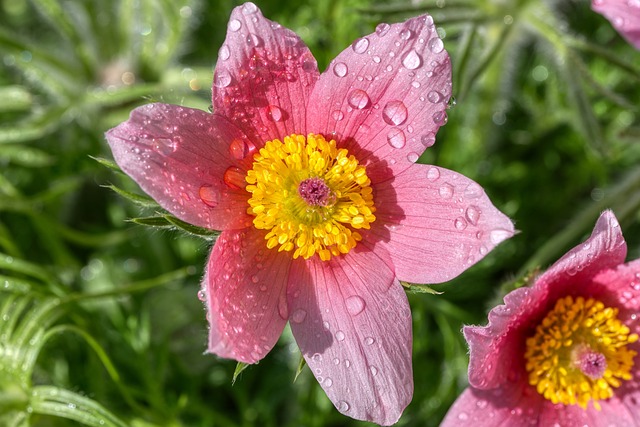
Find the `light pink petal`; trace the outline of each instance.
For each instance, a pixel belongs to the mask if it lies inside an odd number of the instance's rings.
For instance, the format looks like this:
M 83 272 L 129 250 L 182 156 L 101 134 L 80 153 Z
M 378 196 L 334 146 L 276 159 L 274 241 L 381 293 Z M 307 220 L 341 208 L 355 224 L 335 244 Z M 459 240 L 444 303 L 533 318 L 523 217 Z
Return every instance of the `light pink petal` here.
M 400 280 L 416 283 L 440 283 L 451 279 L 481 259 L 499 243 L 515 234 L 513 224 L 507 217 L 494 207 L 482 188 L 475 182 L 453 171 L 428 165 L 414 164 L 393 179 L 377 184 L 375 190 L 376 219 L 370 232 L 362 232 L 368 246 L 389 252 L 397 276 Z
M 449 410 L 440 427 L 464 427 L 468 426 L 479 427 L 550 427 L 554 424 L 542 424 L 539 419 L 544 405 L 544 398 L 524 383 L 512 383 L 502 388 L 487 390 L 481 390 L 470 387 L 465 390 L 457 399 Z
M 577 405 L 554 405 L 550 402 L 545 402 L 539 421 L 539 426 L 543 427 L 556 425 L 564 427 L 582 427 L 586 426 L 595 427 L 636 427 L 640 426 L 640 421 L 620 401 L 616 395 L 612 398 L 604 401 L 599 401 L 601 408 L 600 410 L 596 409 L 590 404 L 586 410 Z
M 357 40 L 334 59 L 322 74 L 312 93 L 307 114 L 307 128 L 311 132 L 335 135 L 337 140 L 361 161 L 367 163 L 369 176 L 374 183 L 391 175 L 391 170 L 398 172 L 410 166 L 426 148 L 434 144 L 436 131 L 446 122 L 446 107 L 451 94 L 451 63 L 429 15 L 423 15 L 399 24 L 379 24 L 375 33 Z
M 618 307 L 620 311 L 618 316 L 630 329 L 640 332 L 640 296 L 640 259 L 624 264 L 622 264 L 613 269 L 608 269 L 601 272 L 593 279 L 593 287 L 597 289 L 602 289 L 602 295 L 598 298 L 607 305 Z
M 208 263 L 203 283 L 210 328 L 209 346 L 208 351 L 217 355 L 247 363 L 255 363 L 262 359 L 276 343 L 285 325 L 288 316 L 285 291 L 291 259 L 290 254 L 266 249 L 264 234 L 251 228 L 243 231 L 226 231 L 221 234 L 215 244 Z
M 143 190 L 152 197 L 164 208 L 186 222 L 211 229 L 241 228 L 251 224 L 251 218 L 246 214 L 248 194 L 242 187 L 246 166 L 242 159 L 234 158 L 229 148 L 231 143 L 244 146 L 246 138 L 224 118 L 198 110 L 165 104 L 149 104 L 132 110 L 130 119 L 107 132 L 106 136 L 117 164 L 140 185 Z
M 606 17 L 621 35 L 625 38 L 634 46 L 640 50 L 640 0 L 592 0 L 592 9 Z
M 303 41 L 293 32 L 265 18 L 254 3 L 246 3 L 233 10 L 228 24 L 226 40 L 220 49 L 216 66 L 213 89 L 213 103 L 215 112 L 227 117 L 250 137 L 256 146 L 261 147 L 266 141 L 296 133 L 306 135 L 305 112 L 309 92 L 318 78 L 319 74 L 316 61 Z
M 328 396 L 339 411 L 350 417 L 386 425 L 395 423 L 412 398 L 413 388 L 411 361 L 411 318 L 407 298 L 404 291 L 385 261 L 372 252 L 356 248 L 346 255 L 334 258 L 329 262 L 323 262 L 315 258 L 307 262 L 294 262 L 287 291 L 290 310 L 290 322 L 292 331 L 309 367 Z

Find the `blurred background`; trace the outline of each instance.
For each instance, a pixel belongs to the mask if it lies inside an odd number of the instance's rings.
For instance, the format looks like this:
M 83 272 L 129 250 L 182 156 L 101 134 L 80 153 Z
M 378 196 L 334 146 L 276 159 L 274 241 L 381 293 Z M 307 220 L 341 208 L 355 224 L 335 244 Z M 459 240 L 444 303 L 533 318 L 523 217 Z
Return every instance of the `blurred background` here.
M 235 376 L 236 363 L 205 354 L 207 333 L 204 309 L 197 297 L 202 269 L 215 235 L 179 222 L 151 202 L 128 177 L 114 170 L 103 132 L 126 119 L 134 107 L 157 100 L 207 110 L 210 106 L 212 72 L 234 1 L 142 0 L 0 0 L 0 426 L 320 426 L 369 425 L 343 417 L 336 411 L 306 367 L 296 379 L 300 355 L 288 329 L 270 356 Z M 397 22 L 425 12 L 431 13 L 452 60 L 455 102 L 451 102 L 448 122 L 437 135 L 437 142 L 419 160 L 455 170 L 481 183 L 496 206 L 512 218 L 520 232 L 454 281 L 433 287 L 443 294 L 409 293 L 413 314 L 415 395 L 398 426 L 436 426 L 466 383 L 467 348 L 460 332 L 462 324 L 485 324 L 487 311 L 538 268 L 544 269 L 590 233 L 600 212 L 609 207 L 618 216 L 629 246 L 629 259 L 640 258 L 640 53 L 622 39 L 604 18 L 591 11 L 589 1 L 495 0 L 378 1 L 368 0 L 256 0 L 264 15 L 294 30 L 309 45 L 323 71 L 329 61 L 357 37 L 373 32 L 379 22 Z

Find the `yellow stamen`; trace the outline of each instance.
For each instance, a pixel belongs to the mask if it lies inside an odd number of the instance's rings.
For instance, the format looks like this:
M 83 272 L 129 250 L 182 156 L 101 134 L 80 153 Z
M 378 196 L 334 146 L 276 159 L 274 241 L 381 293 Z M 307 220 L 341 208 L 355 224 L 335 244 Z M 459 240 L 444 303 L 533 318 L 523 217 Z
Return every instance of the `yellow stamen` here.
M 253 221 L 255 228 L 269 230 L 265 238 L 269 249 L 279 245 L 278 251 L 294 251 L 293 258 L 301 257 L 308 259 L 317 253 L 322 260 L 327 261 L 333 256 L 348 253 L 362 238 L 357 229 L 370 229 L 370 223 L 375 221 L 372 189 L 364 167 L 345 149 L 337 149 L 335 140 L 326 141 L 322 135 L 310 134 L 306 137 L 295 134 L 284 138 L 284 142 L 277 139 L 266 142 L 264 147 L 254 155 L 253 167 L 246 175 L 246 190 L 251 193 L 247 212 L 255 217 Z
M 631 379 L 631 372 L 634 362 L 635 351 L 628 349 L 627 345 L 638 340 L 638 334 L 631 334 L 629 328 L 617 319 L 618 309 L 607 307 L 601 302 L 591 298 L 586 300 L 582 297 L 575 298 L 568 296 L 558 300 L 555 306 L 537 327 L 535 335 L 526 340 L 526 369 L 529 373 L 529 382 L 543 396 L 555 404 L 573 405 L 577 404 L 586 409 L 590 400 L 596 409 L 600 409 L 599 400 L 607 399 L 613 396 L 613 388 L 619 387 L 623 381 Z

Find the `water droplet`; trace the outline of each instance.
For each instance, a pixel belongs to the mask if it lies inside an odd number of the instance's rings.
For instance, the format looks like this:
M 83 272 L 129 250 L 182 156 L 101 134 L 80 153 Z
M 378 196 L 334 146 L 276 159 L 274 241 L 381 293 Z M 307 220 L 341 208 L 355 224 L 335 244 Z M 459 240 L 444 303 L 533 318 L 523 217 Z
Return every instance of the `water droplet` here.
M 364 343 L 369 346 L 375 343 L 375 339 L 372 337 L 367 337 L 364 339 Z
M 453 196 L 454 190 L 453 186 L 451 184 L 445 183 L 439 189 L 439 194 L 442 198 L 447 199 L 449 199 Z
M 398 128 L 394 127 L 389 132 L 387 135 L 387 141 L 392 147 L 400 149 L 404 147 L 406 142 L 406 138 L 404 132 Z
M 255 151 L 253 144 L 241 139 L 234 139 L 229 146 L 229 150 L 231 157 L 240 160 L 244 159 Z
M 467 226 L 467 223 L 465 219 L 461 217 L 459 217 L 455 219 L 454 224 L 455 228 L 460 231 L 464 230 Z
M 332 379 L 327 377 L 324 381 L 323 384 L 327 387 L 331 387 L 333 383 Z
M 263 292 L 267 291 L 268 287 L 265 285 L 261 285 L 259 289 L 261 289 L 259 290 Z
M 369 97 L 365 91 L 359 89 L 355 89 L 350 93 L 348 98 L 348 102 L 350 106 L 356 109 L 363 109 L 368 107 L 370 103 Z
M 255 47 L 259 47 L 263 45 L 263 40 L 258 36 L 252 33 L 251 33 L 247 35 L 246 40 L 247 45 Z
M 349 359 L 345 359 L 344 362 L 345 366 L 348 368 L 350 367 L 351 363 Z
M 443 98 L 442 94 L 437 91 L 430 91 L 427 95 L 427 99 L 432 103 L 437 103 L 441 102 Z
M 410 70 L 414 70 L 418 68 L 422 65 L 422 57 L 413 49 L 404 55 L 402 59 L 402 63 L 404 67 Z
M 220 49 L 218 55 L 220 60 L 228 60 L 230 56 L 230 50 L 228 46 L 229 45 L 223 44 Z
M 243 14 L 248 15 L 256 13 L 258 9 L 256 5 L 252 3 L 248 2 L 242 6 L 242 10 Z
M 512 234 L 510 231 L 502 229 L 495 229 L 490 232 L 490 241 L 495 245 L 499 244 L 500 243 L 510 237 Z
M 223 180 L 228 187 L 235 190 L 244 188 L 246 185 L 245 178 L 246 174 L 243 170 L 238 167 L 233 166 L 226 169 L 224 175 Z
M 335 336 L 337 341 L 343 341 L 345 339 L 345 335 L 344 332 L 339 330 L 339 331 L 336 332 Z
M 338 365 L 340 364 L 340 360 L 338 358 L 334 358 L 333 361 L 334 365 Z
M 438 125 L 440 126 L 446 124 L 446 123 L 448 119 L 447 115 L 445 111 L 438 111 L 433 114 L 433 122 Z
M 366 305 L 365 301 L 359 296 L 355 295 L 347 298 L 345 302 L 347 307 L 348 312 L 352 315 L 357 315 L 361 313 L 364 309 Z
M 305 320 L 307 313 L 304 309 L 298 309 L 292 314 L 291 319 L 294 323 L 301 323 Z
M 387 124 L 397 126 L 403 124 L 407 120 L 408 112 L 406 107 L 403 102 L 398 100 L 394 100 L 387 103 L 383 109 L 382 115 L 384 120 Z
M 333 110 L 332 116 L 334 120 L 339 121 L 343 119 L 344 118 L 344 114 L 343 112 L 339 110 L 335 110 L 334 112 Z
M 409 29 L 403 29 L 400 33 L 400 38 L 405 41 L 411 39 L 414 35 L 414 33 Z
M 170 139 L 162 138 L 158 138 L 153 140 L 153 146 L 155 150 L 159 153 L 163 155 L 169 155 L 173 153 L 177 150 L 177 143 Z
M 352 48 L 356 53 L 360 54 L 365 53 L 367 49 L 369 46 L 369 42 L 367 38 L 365 37 L 361 37 L 363 38 L 356 39 L 352 44 Z
M 433 182 L 439 179 L 440 175 L 440 173 L 438 169 L 434 167 L 431 167 L 427 172 L 427 179 L 432 182 Z
M 379 63 L 381 62 L 381 58 L 378 56 L 373 56 L 373 58 L 372 58 L 375 63 Z
M 489 403 L 485 400 L 479 400 L 476 402 L 476 406 L 480 409 L 484 409 L 487 405 Z
M 217 72 L 216 71 L 214 81 L 214 85 L 221 88 L 229 86 L 231 84 L 232 78 L 230 74 L 226 71 L 225 70 L 221 70 Z
M 339 63 L 334 64 L 333 69 L 334 74 L 339 77 L 343 77 L 347 74 L 348 70 L 348 68 L 346 64 L 342 62 L 337 62 Z
M 464 421 L 468 420 L 468 414 L 464 412 L 460 412 L 458 415 L 458 419 L 462 421 Z
M 205 302 L 206 300 L 206 295 L 205 291 L 201 289 L 201 290 L 198 291 L 197 296 L 200 301 Z
M 350 409 L 350 405 L 345 401 L 339 401 L 337 407 L 337 409 L 341 412 L 346 412 Z
M 272 105 L 268 105 L 266 108 L 267 112 L 267 116 L 270 120 L 275 122 L 279 122 L 283 120 L 284 113 L 283 112 L 278 106 Z
M 216 188 L 209 186 L 202 186 L 199 190 L 199 196 L 202 201 L 209 206 L 214 207 L 218 205 L 220 196 L 219 192 Z
M 438 53 L 442 52 L 444 49 L 444 45 L 442 41 L 439 37 L 435 37 L 429 40 L 428 45 L 428 46 L 431 51 L 432 52 L 437 54 Z
M 372 375 L 372 376 L 376 376 L 378 372 L 378 369 L 374 366 L 370 366 L 369 368 Z
M 411 152 L 407 154 L 407 160 L 412 163 L 416 163 L 419 158 L 419 154 L 415 152 Z
M 477 225 L 480 214 L 480 212 L 479 208 L 473 205 L 470 206 L 466 208 L 465 214 L 466 220 L 473 225 Z
M 322 360 L 322 355 L 318 353 L 315 353 L 312 357 L 312 361 L 316 363 L 320 363 Z M 321 370 L 319 369 L 315 372 L 321 373 Z
M 228 25 L 229 30 L 233 32 L 237 32 L 242 27 L 242 23 L 238 20 L 236 19 L 234 19 L 230 21 Z
M 385 36 L 387 34 L 391 27 L 389 24 L 385 23 L 381 23 L 377 25 L 376 30 L 375 30 L 377 35 L 381 37 Z

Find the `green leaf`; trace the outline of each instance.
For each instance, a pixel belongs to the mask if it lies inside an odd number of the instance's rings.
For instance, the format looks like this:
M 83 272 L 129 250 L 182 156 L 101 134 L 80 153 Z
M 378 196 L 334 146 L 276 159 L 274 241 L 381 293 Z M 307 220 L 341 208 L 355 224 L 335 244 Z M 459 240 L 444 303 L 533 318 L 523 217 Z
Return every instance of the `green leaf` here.
M 0 87 L 0 98 L 3 102 L 0 102 L 0 113 L 9 112 L 14 112 L 27 111 L 33 107 L 33 99 L 31 94 L 25 87 L 17 85 L 9 86 Z
M 402 286 L 408 291 L 406 292 L 415 293 L 426 293 L 435 295 L 439 295 L 445 292 L 435 290 L 428 285 L 424 284 L 414 284 L 406 282 L 401 281 Z
M 147 208 L 159 208 L 159 205 L 153 199 L 124 190 L 110 184 L 103 186 L 112 190 L 121 196 L 127 199 L 140 206 Z
M 118 172 L 124 174 L 124 173 L 116 163 L 112 160 L 100 157 L 88 156 L 99 163 L 104 166 L 116 172 Z
M 236 381 L 239 375 L 246 369 L 252 365 L 242 362 L 237 362 L 234 372 L 232 380 L 232 386 Z
M 163 228 L 171 227 L 175 227 L 163 216 L 153 216 L 149 217 L 130 218 L 128 221 L 138 224 L 147 226 L 156 227 L 165 227 Z
M 295 382 L 301 373 L 306 365 L 306 361 L 302 354 L 300 354 L 300 358 L 299 361 L 293 381 Z
M 221 233 L 219 231 L 207 229 L 192 225 L 181 220 L 171 215 L 164 215 L 165 219 L 172 224 L 181 229 L 193 235 L 201 237 L 210 238 L 208 239 L 215 238 Z
M 67 390 L 51 386 L 35 386 L 32 391 L 30 406 L 32 407 L 33 413 L 49 415 L 72 420 L 91 427 L 128 427 L 125 423 L 109 411 L 96 401 Z
M 5 144 L 0 150 L 0 161 L 4 161 L 13 163 L 17 165 L 28 167 L 42 167 L 54 163 L 54 158 L 47 153 L 39 149 L 30 147 L 23 145 Z

